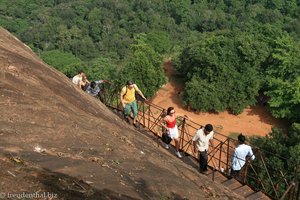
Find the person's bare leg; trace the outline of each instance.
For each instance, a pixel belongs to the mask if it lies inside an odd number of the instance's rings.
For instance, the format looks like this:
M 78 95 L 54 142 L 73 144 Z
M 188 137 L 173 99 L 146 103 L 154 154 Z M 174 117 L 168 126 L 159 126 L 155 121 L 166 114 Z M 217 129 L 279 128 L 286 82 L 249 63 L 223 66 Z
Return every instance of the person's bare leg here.
M 179 143 L 178 139 L 173 139 L 175 140 L 175 144 L 176 152 L 179 152 Z
M 182 158 L 182 157 L 179 151 L 179 143 L 178 139 L 173 139 L 175 140 L 175 144 L 176 152 L 177 157 Z

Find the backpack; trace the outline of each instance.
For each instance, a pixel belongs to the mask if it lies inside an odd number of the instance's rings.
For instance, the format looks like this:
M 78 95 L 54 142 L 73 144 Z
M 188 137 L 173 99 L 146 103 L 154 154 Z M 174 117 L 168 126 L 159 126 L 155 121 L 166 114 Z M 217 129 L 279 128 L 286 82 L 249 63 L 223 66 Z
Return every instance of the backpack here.
M 143 99 L 137 92 L 136 94 L 135 87 L 133 87 L 135 95 L 135 99 L 138 101 L 142 101 Z M 126 85 L 125 88 L 126 86 L 126 91 L 124 95 L 123 94 L 123 99 L 124 97 L 127 93 L 127 91 L 128 87 Z
M 171 143 L 172 139 L 166 132 L 163 132 L 162 134 L 162 138 L 161 138 L 164 143 L 169 144 Z
M 123 99 L 127 93 L 127 91 L 128 87 L 126 86 L 125 85 L 126 89 L 124 96 L 123 94 Z M 135 91 L 135 88 L 134 89 Z

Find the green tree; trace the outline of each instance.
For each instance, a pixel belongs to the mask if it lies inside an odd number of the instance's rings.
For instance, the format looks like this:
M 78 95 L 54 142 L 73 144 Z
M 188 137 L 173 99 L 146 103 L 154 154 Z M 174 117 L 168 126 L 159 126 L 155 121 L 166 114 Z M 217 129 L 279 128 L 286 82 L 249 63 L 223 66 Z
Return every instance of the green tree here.
M 260 77 L 258 71 L 260 63 L 265 59 L 266 55 L 262 52 L 264 46 L 255 41 L 254 36 L 242 34 L 238 35 L 223 34 L 214 36 L 208 35 L 202 37 L 201 41 L 194 43 L 184 49 L 179 57 L 179 65 L 176 67 L 178 72 L 185 75 L 186 79 L 186 86 L 183 97 L 184 103 L 191 105 L 191 108 L 203 111 L 221 111 L 228 109 L 236 114 L 241 112 L 246 106 L 255 104 L 258 91 L 260 87 Z
M 175 20 L 177 24 L 179 24 L 183 22 L 187 21 L 187 20 L 189 16 L 189 12 L 191 5 L 191 1 L 181 0 L 170 0 L 169 3 L 170 14 Z
M 145 40 L 145 34 L 140 34 L 135 37 L 135 43 L 131 47 L 132 55 L 128 62 L 120 74 L 121 80 L 124 84 L 126 80 L 133 80 L 141 89 L 146 96 L 149 97 L 153 96 L 156 92 L 166 81 L 166 79 L 162 67 L 162 57 L 156 52 L 154 50 L 151 46 L 144 42 Z
M 219 88 L 217 87 L 215 83 L 207 83 L 209 82 L 196 76 L 193 76 L 191 80 L 187 82 L 185 87 L 185 91 L 183 94 L 183 102 L 185 106 L 189 106 L 194 109 L 198 111 L 221 111 L 225 109 L 224 103 L 220 100 L 219 96 L 214 96 L 222 91 L 218 91 Z
M 276 183 L 277 192 L 279 193 L 279 197 L 281 197 L 288 186 L 282 178 L 282 174 L 285 174 L 285 179 L 288 184 L 292 181 L 300 181 L 300 150 L 300 124 L 296 123 L 293 123 L 289 130 L 287 134 L 283 131 L 279 129 L 273 129 L 272 132 L 265 137 L 250 137 L 251 143 L 259 148 L 261 152 L 273 183 Z M 254 169 L 255 169 L 262 181 L 267 191 L 272 191 L 272 186 L 267 178 L 269 177 L 265 170 L 262 170 L 262 164 L 260 159 L 257 159 L 253 164 Z M 252 182 L 253 186 L 258 185 L 254 182 Z M 273 192 L 270 196 L 276 196 Z M 251 177 L 251 170 L 249 175 Z
M 117 66 L 113 64 L 111 60 L 107 58 L 96 58 L 90 62 L 86 72 L 87 75 L 89 80 L 98 80 L 103 79 L 110 80 L 114 80 L 118 78 L 118 70 Z
M 161 54 L 165 53 L 169 51 L 171 47 L 171 42 L 168 33 L 163 31 L 150 31 L 146 36 L 146 42 L 152 46 L 152 49 L 153 47 L 155 51 Z
M 70 53 L 66 53 L 58 50 L 51 50 L 53 51 L 48 51 L 44 52 L 41 54 L 41 58 L 48 64 L 52 66 L 56 69 L 67 75 L 69 77 L 70 77 L 74 76 L 77 72 L 79 68 L 83 66 L 83 64 L 81 60 Z
M 97 42 L 101 40 L 102 30 L 103 25 L 101 21 L 101 18 L 98 17 L 101 16 L 101 10 L 99 8 L 95 8 L 91 10 L 88 15 L 89 24 L 90 34 L 92 38 L 93 38 L 95 42 Z
M 300 120 L 299 111 L 300 113 L 300 57 L 299 59 L 300 51 L 300 43 L 294 40 L 289 35 L 285 35 L 279 38 L 275 42 L 275 46 L 272 52 L 271 56 L 269 60 L 269 65 L 266 70 L 267 78 L 268 90 L 264 93 L 271 98 L 268 103 L 270 107 L 272 114 L 276 117 L 281 118 L 285 118 L 293 120 L 298 121 Z

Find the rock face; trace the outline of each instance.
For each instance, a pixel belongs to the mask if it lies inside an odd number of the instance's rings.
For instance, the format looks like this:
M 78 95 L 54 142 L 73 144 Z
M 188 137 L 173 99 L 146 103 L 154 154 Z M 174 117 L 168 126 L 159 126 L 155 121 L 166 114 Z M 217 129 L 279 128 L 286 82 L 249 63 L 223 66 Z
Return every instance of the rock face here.
M 43 191 L 56 193 L 58 199 L 194 199 L 239 199 L 221 186 L 216 185 L 206 177 L 199 174 L 195 168 L 187 165 L 167 151 L 157 145 L 154 140 L 138 132 L 126 124 L 100 102 L 74 86 L 66 76 L 44 63 L 29 48 L 8 32 L 1 28 L 0 33 L 0 151 L 0 164 L 3 168 L 0 174 L 1 191 L 6 193 L 27 191 L 28 192 Z

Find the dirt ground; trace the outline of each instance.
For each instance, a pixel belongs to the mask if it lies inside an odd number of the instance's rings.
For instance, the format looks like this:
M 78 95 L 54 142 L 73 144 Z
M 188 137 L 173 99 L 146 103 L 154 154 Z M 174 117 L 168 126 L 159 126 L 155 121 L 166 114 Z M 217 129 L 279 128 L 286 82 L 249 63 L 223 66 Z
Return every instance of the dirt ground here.
M 247 135 L 255 135 L 264 136 L 271 132 L 272 126 L 282 128 L 286 127 L 285 122 L 274 118 L 270 114 L 264 106 L 258 105 L 246 108 L 241 114 L 237 115 L 233 115 L 227 112 L 228 111 L 217 113 L 219 114 L 211 113 L 207 113 L 199 112 L 201 113 L 190 112 L 180 104 L 180 94 L 183 90 L 183 86 L 176 80 L 176 74 L 171 61 L 167 60 L 164 64 L 164 69 L 169 80 L 169 82 L 162 87 L 157 93 L 151 102 L 160 106 L 164 108 L 171 106 L 175 108 L 178 113 L 185 114 L 192 118 L 194 122 L 204 125 L 208 123 L 213 124 L 217 131 L 223 135 L 232 136 L 236 135 L 238 133 L 243 133 Z

